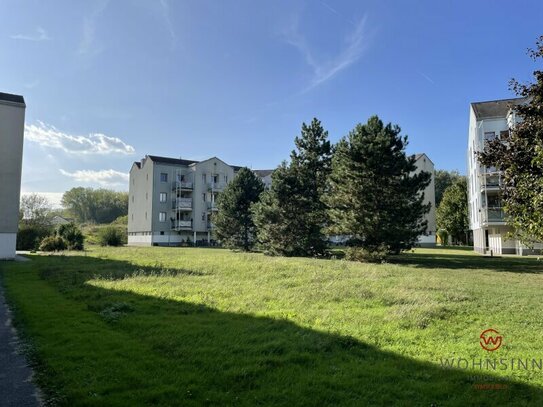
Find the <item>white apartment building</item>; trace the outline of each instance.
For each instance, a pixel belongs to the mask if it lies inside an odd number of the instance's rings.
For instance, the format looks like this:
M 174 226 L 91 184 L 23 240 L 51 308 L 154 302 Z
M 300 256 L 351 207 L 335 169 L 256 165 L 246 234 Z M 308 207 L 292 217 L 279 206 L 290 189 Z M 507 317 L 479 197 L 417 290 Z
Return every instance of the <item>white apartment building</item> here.
M 512 106 L 523 103 L 523 98 L 501 100 L 471 103 L 470 108 L 470 115 L 468 149 L 468 201 L 470 228 L 473 232 L 474 250 L 480 253 L 527 255 L 540 252 L 543 246 L 539 244 L 530 249 L 523 245 L 517 239 L 508 239 L 507 234 L 512 230 L 507 224 L 500 197 L 500 189 L 502 185 L 502 175 L 496 168 L 482 166 L 477 160 L 477 152 L 483 151 L 486 140 L 491 140 L 509 132 L 509 130 L 517 121 Z
M 216 157 L 201 161 L 179 159 L 148 155 L 139 162 L 135 162 L 130 170 L 129 183 L 128 245 L 161 245 L 174 246 L 186 243 L 204 242 L 209 244 L 212 239 L 213 217 L 217 210 L 215 203 L 219 195 L 241 167 L 231 166 Z
M 130 171 L 129 182 L 128 235 L 128 245 L 157 245 L 176 246 L 181 244 L 212 243 L 213 217 L 217 210 L 215 203 L 219 195 L 241 167 L 229 165 L 216 157 L 201 161 L 180 159 L 148 155 L 140 161 L 134 163 Z M 436 240 L 434 165 L 426 154 L 416 154 L 416 173 L 423 170 L 432 173 L 432 181 L 424 192 L 426 199 L 431 205 L 430 212 L 424 216 L 428 223 L 426 233 L 419 237 L 419 246 L 435 246 Z M 254 170 L 255 174 L 261 178 L 267 189 L 271 186 L 271 176 L 274 170 Z
M 18 227 L 22 161 L 24 130 L 25 110 L 26 106 L 23 96 L 0 93 L 0 150 L 2 154 L 2 160 L 0 160 L 0 259 L 14 259 L 16 252 L 16 239 Z

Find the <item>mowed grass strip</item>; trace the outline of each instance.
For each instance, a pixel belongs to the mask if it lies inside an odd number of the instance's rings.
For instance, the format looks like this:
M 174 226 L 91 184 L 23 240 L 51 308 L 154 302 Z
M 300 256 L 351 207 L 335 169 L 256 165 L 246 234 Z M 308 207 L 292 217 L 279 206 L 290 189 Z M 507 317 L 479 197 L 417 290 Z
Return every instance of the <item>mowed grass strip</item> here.
M 501 371 L 442 369 L 441 358 L 543 358 L 541 287 L 543 280 L 543 266 L 534 258 L 485 259 L 463 250 L 422 249 L 393 259 L 392 263 L 373 265 L 334 260 L 271 257 L 212 249 L 144 248 L 94 248 L 86 254 L 71 253 L 61 256 L 32 256 L 32 263 L 0 263 L 8 298 L 15 311 L 16 323 L 28 340 L 39 381 L 51 401 L 60 405 L 373 405 L 541 405 L 543 401 L 543 372 L 531 370 Z M 504 334 L 504 345 L 492 355 L 480 348 L 479 332 L 492 326 Z M 488 374 L 507 387 L 499 390 L 477 390 L 478 379 L 472 376 Z

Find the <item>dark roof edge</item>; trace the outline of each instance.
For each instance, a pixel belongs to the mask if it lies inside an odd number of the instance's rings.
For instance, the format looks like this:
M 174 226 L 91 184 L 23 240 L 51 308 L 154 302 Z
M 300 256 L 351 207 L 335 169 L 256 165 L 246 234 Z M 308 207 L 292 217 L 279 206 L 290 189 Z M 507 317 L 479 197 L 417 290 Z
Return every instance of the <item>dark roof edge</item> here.
M 12 94 L 1 92 L 0 93 L 0 103 L 19 105 L 26 107 L 25 100 L 24 102 L 24 97 L 21 95 Z

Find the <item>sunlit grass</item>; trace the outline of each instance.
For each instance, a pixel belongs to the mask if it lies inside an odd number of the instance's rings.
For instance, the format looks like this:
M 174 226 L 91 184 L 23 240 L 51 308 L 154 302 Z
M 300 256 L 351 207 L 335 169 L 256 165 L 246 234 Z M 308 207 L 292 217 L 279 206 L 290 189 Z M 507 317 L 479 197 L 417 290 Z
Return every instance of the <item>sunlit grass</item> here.
M 335 260 L 271 257 L 253 253 L 236 253 L 220 249 L 136 248 L 94 248 L 84 256 L 74 253 L 64 256 L 33 256 L 33 262 L 7 265 L 4 277 L 10 300 L 16 307 L 18 321 L 35 348 L 34 355 L 43 373 L 40 380 L 61 402 L 88 404 L 176 404 L 175 399 L 186 403 L 235 404 L 314 404 L 314 397 L 323 397 L 324 403 L 408 405 L 414 400 L 442 405 L 466 405 L 492 399 L 497 403 L 514 400 L 520 405 L 542 399 L 543 372 L 526 371 L 462 372 L 451 373 L 440 368 L 440 359 L 449 357 L 484 358 L 489 356 L 479 345 L 479 332 L 492 326 L 504 335 L 505 345 L 494 356 L 508 358 L 543 357 L 542 327 L 543 268 L 536 259 L 509 258 L 495 259 L 481 258 L 470 251 L 449 249 L 420 249 L 382 264 L 364 264 Z M 521 383 L 488 393 L 474 389 L 469 375 L 488 374 Z M 126 393 L 134 390 L 133 375 L 128 369 L 145 369 L 138 381 L 138 390 L 127 399 Z M 95 360 L 91 368 L 84 367 L 89 359 Z

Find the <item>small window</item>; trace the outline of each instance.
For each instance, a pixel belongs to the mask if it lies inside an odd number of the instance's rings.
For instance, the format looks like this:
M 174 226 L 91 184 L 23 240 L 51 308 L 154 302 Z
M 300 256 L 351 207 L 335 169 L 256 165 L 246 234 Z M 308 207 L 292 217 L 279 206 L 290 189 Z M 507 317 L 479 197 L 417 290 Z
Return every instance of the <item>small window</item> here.
M 163 192 L 162 191 L 159 195 L 159 200 L 162 204 L 163 203 L 167 201 L 167 193 Z
M 224 175 L 224 182 L 227 183 L 228 183 L 228 176 L 226 175 Z
M 202 221 L 205 221 L 205 212 L 202 212 Z
M 147 212 L 145 212 L 145 219 L 147 219 Z
M 163 182 L 168 182 L 168 174 L 166 173 L 161 173 L 160 176 L 160 181 Z
M 166 220 L 166 212 L 160 212 L 159 215 L 159 221 L 161 222 L 165 222 Z
M 213 175 L 213 183 L 218 183 L 218 175 Z
M 202 174 L 202 180 L 205 185 L 206 182 L 206 174 Z
M 164 235 L 164 231 L 160 231 L 160 235 Z
M 207 201 L 206 200 L 206 194 L 204 193 L 202 194 L 203 202 Z

